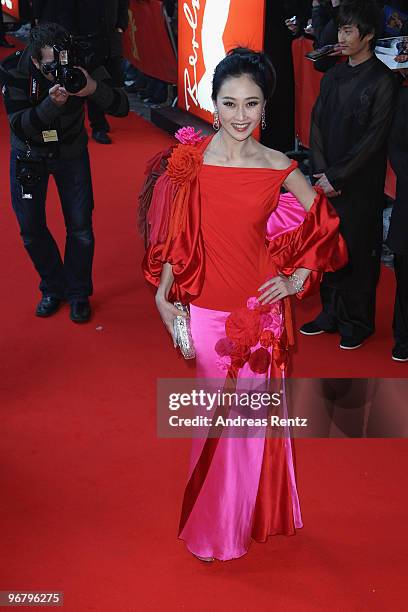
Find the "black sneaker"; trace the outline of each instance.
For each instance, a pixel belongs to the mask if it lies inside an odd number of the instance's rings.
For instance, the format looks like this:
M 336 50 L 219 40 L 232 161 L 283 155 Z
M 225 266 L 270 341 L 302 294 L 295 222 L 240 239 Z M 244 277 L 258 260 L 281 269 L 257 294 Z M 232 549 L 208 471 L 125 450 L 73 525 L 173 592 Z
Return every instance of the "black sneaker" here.
M 360 340 L 357 340 L 351 337 L 342 336 L 341 339 L 340 345 L 339 345 L 341 349 L 348 350 L 353 350 L 358 348 L 362 346 L 364 342 L 364 341 Z
M 89 321 L 91 317 L 91 309 L 89 301 L 83 299 L 82 301 L 72 302 L 70 308 L 70 317 L 73 322 L 78 323 L 85 323 Z
M 318 324 L 313 321 L 311 322 L 306 323 L 300 327 L 299 331 L 304 335 L 310 336 L 315 335 L 317 335 L 325 333 L 334 333 L 338 330 L 334 329 L 322 329 Z
M 49 317 L 56 313 L 59 309 L 61 305 L 62 301 L 58 298 L 50 296 L 43 296 L 43 297 L 38 304 L 36 308 L 35 315 L 39 317 Z
M 396 344 L 393 349 L 392 352 L 392 359 L 396 361 L 403 362 L 407 362 L 408 360 L 408 349 L 403 347 L 402 345 Z

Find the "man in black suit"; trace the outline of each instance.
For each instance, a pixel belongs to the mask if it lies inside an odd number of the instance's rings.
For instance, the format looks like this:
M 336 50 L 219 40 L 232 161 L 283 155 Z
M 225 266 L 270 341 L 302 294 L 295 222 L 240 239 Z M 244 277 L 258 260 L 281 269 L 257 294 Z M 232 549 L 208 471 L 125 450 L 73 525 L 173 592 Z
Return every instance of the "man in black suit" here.
M 339 332 L 340 336 L 340 349 L 351 350 L 359 348 L 375 330 L 376 285 L 379 277 L 383 222 L 382 217 L 387 159 L 387 141 L 393 117 L 397 90 L 395 76 L 373 53 L 380 23 L 378 7 L 375 0 L 353 1 L 341 3 L 338 21 L 338 40 L 348 61 L 340 63 L 325 73 L 321 83 L 320 94 L 313 109 L 310 139 L 311 169 L 318 186 L 325 192 L 340 218 L 340 230 L 347 244 L 349 259 L 348 265 L 337 272 L 325 274 L 320 289 L 322 310 L 314 320 L 303 325 L 299 330 L 305 335 Z
M 46 21 L 59 23 L 72 33 L 83 35 L 96 35 L 96 43 L 95 50 L 98 56 L 99 64 L 104 65 L 112 78 L 114 84 L 117 88 L 123 85 L 122 73 L 123 35 L 128 25 L 128 14 L 129 0 L 34 0 L 34 14 L 39 23 Z M 110 144 L 111 140 L 108 134 L 110 127 L 101 108 L 89 101 L 88 106 L 88 112 L 92 130 L 92 138 L 102 144 Z

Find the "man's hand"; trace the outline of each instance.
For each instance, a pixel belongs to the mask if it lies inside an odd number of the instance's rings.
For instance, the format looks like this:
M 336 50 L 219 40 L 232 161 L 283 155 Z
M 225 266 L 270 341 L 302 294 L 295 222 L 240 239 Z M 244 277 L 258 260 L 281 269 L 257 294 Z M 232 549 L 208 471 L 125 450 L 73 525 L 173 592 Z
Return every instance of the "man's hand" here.
M 319 180 L 316 182 L 316 186 L 318 186 L 323 189 L 324 193 L 329 197 L 333 198 L 338 196 L 341 195 L 341 191 L 336 191 L 327 178 L 325 174 L 314 174 L 313 176 Z
M 300 28 L 298 23 L 297 20 L 298 19 L 290 18 L 292 19 L 287 19 L 285 20 L 285 24 L 289 30 L 294 36 L 298 33 Z
M 120 27 L 116 28 L 116 31 L 119 33 L 123 34 L 124 32 L 125 31 L 121 28 Z
M 74 95 L 78 97 L 87 97 L 95 93 L 97 87 L 97 83 L 89 74 L 86 70 L 81 67 L 74 67 L 77 68 L 83 72 L 87 80 L 87 85 L 81 90 L 77 93 L 75 94 L 71 94 L 69 95 Z
M 67 102 L 69 93 L 59 84 L 55 84 L 49 91 L 49 95 L 52 101 L 56 106 L 61 107 Z
M 406 53 L 402 54 L 401 54 L 395 57 L 394 60 L 398 63 L 406 63 L 408 60 L 408 54 Z M 399 72 L 403 72 L 402 70 Z

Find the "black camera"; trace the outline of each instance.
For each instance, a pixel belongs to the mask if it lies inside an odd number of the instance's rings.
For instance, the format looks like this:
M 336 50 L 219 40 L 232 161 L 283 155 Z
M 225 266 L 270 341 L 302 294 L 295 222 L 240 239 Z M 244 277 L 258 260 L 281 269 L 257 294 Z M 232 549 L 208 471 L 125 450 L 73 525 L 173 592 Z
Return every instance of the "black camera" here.
M 32 199 L 32 191 L 39 183 L 44 176 L 44 159 L 33 159 L 30 152 L 22 152 L 17 155 L 16 162 L 16 177 L 22 188 L 23 199 Z
M 54 62 L 47 65 L 43 65 L 43 74 L 53 74 L 57 82 L 66 89 L 66 91 L 72 94 L 76 94 L 86 86 L 87 82 L 86 76 L 77 66 L 90 69 L 92 62 L 93 53 L 92 36 L 75 36 L 69 35 L 64 39 L 53 46 L 54 56 Z

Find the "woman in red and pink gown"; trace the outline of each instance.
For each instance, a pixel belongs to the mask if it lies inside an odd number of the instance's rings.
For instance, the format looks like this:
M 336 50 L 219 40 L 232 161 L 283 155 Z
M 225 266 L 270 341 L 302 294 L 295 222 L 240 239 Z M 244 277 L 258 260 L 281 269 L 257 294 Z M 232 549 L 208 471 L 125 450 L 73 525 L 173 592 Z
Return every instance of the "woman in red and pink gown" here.
M 157 286 L 156 303 L 163 321 L 172 335 L 174 317 L 181 313 L 172 305 L 175 300 L 190 304 L 191 331 L 196 351 L 197 377 L 201 379 L 222 379 L 236 388 L 242 378 L 253 382 L 254 388 L 275 378 L 285 379 L 293 337 L 290 303 L 291 294 L 301 298 L 318 288 L 322 273 L 340 268 L 347 262 L 346 246 L 338 232 L 339 220 L 322 192 L 312 188 L 292 161 L 282 154 L 264 147 L 251 134 L 264 118 L 265 105 L 274 88 L 274 70 L 266 56 L 246 49 L 235 49 L 216 67 L 213 84 L 216 135 L 200 140 L 189 127 L 181 131 L 181 144 L 152 160 L 148 169 L 150 187 L 152 174 L 166 168 L 156 183 L 148 215 L 150 239 L 143 265 L 146 278 Z M 302 522 L 294 465 L 292 441 L 288 435 L 270 437 L 264 436 L 241 438 L 224 435 L 193 440 L 189 475 L 182 506 L 179 535 L 193 554 L 205 561 L 235 559 L 247 553 L 252 539 L 262 542 L 274 534 L 293 535 Z M 281 196 L 282 185 L 292 193 Z

